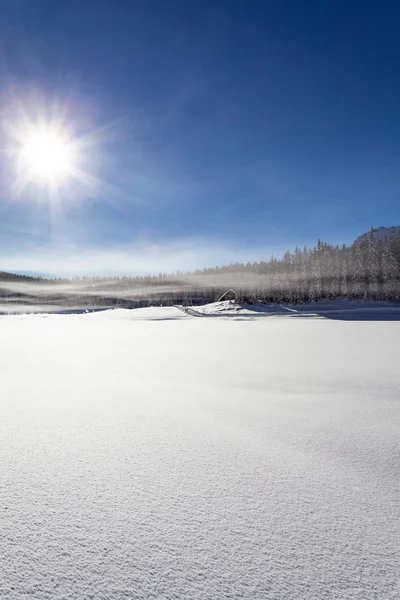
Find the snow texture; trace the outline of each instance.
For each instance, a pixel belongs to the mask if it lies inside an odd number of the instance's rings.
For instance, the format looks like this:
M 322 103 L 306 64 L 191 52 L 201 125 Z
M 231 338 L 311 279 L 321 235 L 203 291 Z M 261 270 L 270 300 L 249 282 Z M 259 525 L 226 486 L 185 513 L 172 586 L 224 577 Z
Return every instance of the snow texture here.
M 391 600 L 400 598 L 399 429 L 400 416 L 399 321 L 342 320 L 319 317 L 293 318 L 272 312 L 268 318 L 195 318 L 173 307 L 110 311 L 80 315 L 1 316 L 0 389 L 0 600 L 248 599 Z

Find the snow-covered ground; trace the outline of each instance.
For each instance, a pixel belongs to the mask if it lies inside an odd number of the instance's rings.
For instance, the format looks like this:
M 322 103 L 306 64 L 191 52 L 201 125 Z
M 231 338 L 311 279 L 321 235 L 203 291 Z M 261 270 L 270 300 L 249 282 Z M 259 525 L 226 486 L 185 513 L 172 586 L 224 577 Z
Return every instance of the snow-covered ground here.
M 399 356 L 400 321 L 340 320 L 307 313 L 307 318 L 290 318 L 290 310 L 252 318 L 196 318 L 174 308 L 153 308 L 130 311 L 118 310 L 82 315 L 45 315 L 0 317 L 0 600 L 20 600 L 243 599 L 393 600 L 400 598 L 400 435 L 400 379 Z

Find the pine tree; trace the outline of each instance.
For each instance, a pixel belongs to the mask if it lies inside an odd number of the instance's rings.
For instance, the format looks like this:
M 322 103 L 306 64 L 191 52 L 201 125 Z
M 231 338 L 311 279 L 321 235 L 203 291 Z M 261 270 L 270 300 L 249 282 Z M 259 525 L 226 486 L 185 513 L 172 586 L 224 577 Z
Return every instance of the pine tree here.
M 344 244 L 340 251 L 339 258 L 340 256 L 340 269 L 341 273 L 340 284 L 340 293 L 343 297 L 348 295 L 348 285 L 347 281 L 348 273 L 348 262 L 347 257 L 348 259 L 347 250 Z
M 382 269 L 383 291 L 383 295 L 385 299 L 390 300 L 396 299 L 398 270 L 397 262 L 391 248 L 390 242 L 385 238 L 382 251 Z
M 352 260 L 352 290 L 351 294 L 353 298 L 359 298 L 363 297 L 365 286 L 364 256 L 363 249 L 364 244 L 362 242 L 358 242 L 353 244 L 351 256 Z
M 380 270 L 379 263 L 378 245 L 376 240 L 375 240 L 373 227 L 371 229 L 366 247 L 367 261 L 367 272 L 369 297 L 376 299 L 378 297 L 379 287 L 379 274 Z
M 320 260 L 320 240 L 318 246 L 314 250 L 312 257 L 312 272 L 309 291 L 309 296 L 311 302 L 320 300 L 322 295 L 322 280 Z
M 341 275 L 341 264 L 339 252 L 339 248 L 337 247 L 332 249 L 330 257 L 330 272 L 329 283 L 330 281 L 329 290 L 329 297 L 333 298 L 337 297 L 340 293 L 340 288 L 339 284 Z

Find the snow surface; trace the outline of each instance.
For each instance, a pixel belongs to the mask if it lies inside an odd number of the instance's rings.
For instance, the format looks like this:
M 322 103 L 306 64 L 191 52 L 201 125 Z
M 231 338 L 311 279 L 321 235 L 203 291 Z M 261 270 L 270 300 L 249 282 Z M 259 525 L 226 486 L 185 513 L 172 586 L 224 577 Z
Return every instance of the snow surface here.
M 233 318 L 208 319 L 192 317 L 175 308 L 151 308 L 132 311 L 120 310 L 80 315 L 0 316 L 1 345 L 0 360 L 0 599 L 23 600 L 231 599 L 266 600 L 272 599 L 389 600 L 400 599 L 400 506 L 399 471 L 400 373 L 398 356 L 400 321 L 338 320 L 320 317 L 284 318 L 279 315 L 238 321 Z

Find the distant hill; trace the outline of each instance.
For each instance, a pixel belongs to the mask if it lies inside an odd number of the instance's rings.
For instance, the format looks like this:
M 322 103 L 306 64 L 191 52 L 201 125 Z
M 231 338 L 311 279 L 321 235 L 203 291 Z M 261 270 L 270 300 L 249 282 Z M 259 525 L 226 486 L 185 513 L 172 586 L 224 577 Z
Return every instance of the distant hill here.
M 400 233 L 400 226 L 394 226 L 390 227 L 385 227 L 373 228 L 373 235 L 375 240 L 380 241 L 384 240 L 386 236 L 388 240 L 394 236 Z M 357 238 L 354 243 L 359 243 L 367 239 L 371 232 L 366 232 Z
M 21 271 L 17 270 L 12 272 L 17 275 L 21 275 L 25 277 L 33 278 L 38 279 L 36 278 L 43 279 L 53 279 L 57 278 L 52 274 L 44 273 L 45 272 L 27 271 Z
M 34 281 L 41 281 L 43 276 L 38 275 L 28 274 L 27 272 L 23 273 L 20 273 L 0 271 L 0 282 L 9 281 L 14 281 L 19 282 L 25 281 L 29 282 Z

